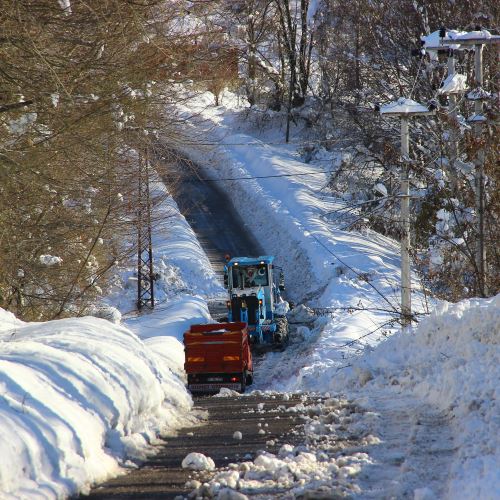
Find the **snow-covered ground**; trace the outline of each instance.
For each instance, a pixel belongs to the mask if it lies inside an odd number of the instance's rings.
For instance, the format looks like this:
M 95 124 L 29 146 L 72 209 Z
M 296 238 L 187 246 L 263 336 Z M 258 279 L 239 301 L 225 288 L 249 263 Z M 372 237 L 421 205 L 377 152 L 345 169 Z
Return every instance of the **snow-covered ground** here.
M 345 204 L 327 193 L 327 170 L 342 154 L 306 165 L 297 152 L 300 135 L 292 135 L 292 145 L 282 145 L 284 132 L 272 113 L 257 127 L 252 115 L 236 107 L 236 99 L 228 93 L 222 100 L 228 106 L 213 108 L 210 94 L 199 98 L 199 120 L 191 122 L 194 129 L 206 128 L 205 137 L 223 146 L 185 153 L 204 167 L 208 176 L 221 179 L 236 208 L 263 247 L 284 267 L 289 297 L 302 304 L 291 313 L 292 343 L 283 353 L 269 353 L 257 361 L 255 388 L 265 390 L 321 392 L 324 398 L 306 421 L 306 443 L 301 447 L 284 447 L 278 456 L 263 454 L 240 468 L 214 472 L 211 484 L 229 499 L 235 488 L 248 492 L 287 487 L 299 495 L 319 495 L 326 490 L 368 498 L 500 498 L 498 381 L 500 377 L 500 298 L 467 301 L 454 305 L 432 303 L 433 310 L 412 333 L 400 333 L 394 321 L 399 309 L 399 247 L 394 241 L 367 230 L 360 232 L 342 230 L 329 215 Z M 44 323 L 23 323 L 0 310 L 0 487 L 2 498 L 57 498 L 77 492 L 133 466 L 130 459 L 147 457 L 157 436 L 194 420 L 191 398 L 184 387 L 182 333 L 191 323 L 210 321 L 205 300 L 225 295 L 194 235 L 172 199 L 165 198 L 154 233 L 157 309 L 141 316 L 130 312 L 134 307 L 136 281 L 131 267 L 121 269 L 106 308 L 97 313 L 120 320 L 114 306 L 122 313 L 122 326 L 95 318 L 69 319 Z M 356 448 L 337 449 L 336 436 L 357 436 Z M 415 279 L 414 309 L 426 313 L 428 309 Z M 152 190 L 163 191 L 162 183 L 156 183 Z M 330 439 L 331 449 L 322 445 Z
M 254 114 L 238 107 L 235 97 L 228 93 L 223 98 L 223 106 L 213 107 L 211 95 L 199 97 L 193 128 L 205 130 L 206 137 L 222 146 L 186 153 L 203 167 L 210 177 L 220 179 L 247 225 L 268 253 L 275 255 L 285 270 L 289 298 L 306 304 L 317 311 L 301 306 L 292 312 L 293 342 L 284 353 L 268 353 L 256 368 L 256 388 L 286 391 L 301 390 L 342 392 L 376 416 L 368 427 L 383 441 L 372 449 L 374 463 L 368 478 L 360 479 L 361 496 L 431 498 L 435 496 L 449 498 L 496 498 L 500 495 L 499 444 L 500 427 L 497 384 L 500 379 L 499 358 L 500 299 L 468 301 L 455 305 L 427 303 L 414 279 L 413 309 L 427 314 L 430 308 L 438 308 L 412 333 L 402 334 L 394 323 L 399 307 L 399 247 L 394 241 L 367 230 L 360 232 L 342 230 L 328 215 L 343 206 L 343 202 L 326 193 L 327 174 L 322 173 L 336 161 L 334 154 L 327 164 L 318 162 L 304 163 L 297 151 L 300 135 L 292 135 L 291 145 L 283 144 L 284 131 L 271 112 L 261 118 L 257 128 Z M 331 314 L 318 316 L 317 309 L 327 309 Z M 187 116 L 194 110 L 184 110 Z
M 128 467 L 134 466 L 130 459 L 142 459 L 152 453 L 156 438 L 197 420 L 192 413 L 192 400 L 186 389 L 183 369 L 184 355 L 181 340 L 183 331 L 192 323 L 207 322 L 210 318 L 204 297 L 217 296 L 223 289 L 217 280 L 191 229 L 171 198 L 167 197 L 159 208 L 159 222 L 155 228 L 155 264 L 159 274 L 156 291 L 160 302 L 154 312 L 140 316 L 124 314 L 122 326 L 94 317 L 67 319 L 42 323 L 23 323 L 6 311 L 0 310 L 0 496 L 6 499 L 63 498 L 123 472 Z M 116 278 L 114 293 L 108 299 L 109 305 L 97 309 L 96 313 L 119 321 L 120 315 L 112 306 L 116 306 L 125 314 L 132 309 L 137 291 L 132 269 L 125 266 Z M 157 182 L 152 189 L 157 192 L 166 189 Z
M 436 467 L 447 467 L 446 482 L 441 491 L 448 498 L 471 498 L 492 499 L 500 497 L 500 408 L 499 400 L 500 362 L 500 294 L 490 299 L 465 300 L 457 304 L 440 303 L 432 315 L 424 320 L 413 334 L 398 333 L 380 344 L 374 351 L 361 357 L 340 373 L 330 384 L 331 388 L 347 392 L 366 407 L 379 407 L 381 421 L 379 425 L 383 434 L 384 408 L 387 412 L 395 409 L 395 401 L 410 396 L 421 403 L 414 410 L 408 444 L 415 446 L 420 428 L 428 426 L 433 432 L 424 436 L 431 461 Z M 439 452 L 445 460 L 439 463 Z M 384 407 L 378 403 L 385 398 Z M 449 430 L 452 436 L 442 435 Z

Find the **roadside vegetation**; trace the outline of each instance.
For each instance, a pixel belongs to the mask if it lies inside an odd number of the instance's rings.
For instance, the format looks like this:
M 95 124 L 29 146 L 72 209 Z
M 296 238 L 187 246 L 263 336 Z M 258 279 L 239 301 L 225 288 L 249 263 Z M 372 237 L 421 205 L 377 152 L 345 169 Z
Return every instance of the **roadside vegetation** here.
M 444 54 L 433 57 L 421 51 L 420 36 L 444 28 L 467 30 L 496 28 L 500 12 L 497 2 L 442 2 L 354 0 L 346 11 L 344 3 L 336 0 L 278 0 L 148 1 L 6 0 L 1 3 L 0 101 L 0 306 L 25 319 L 45 319 L 81 314 L 104 293 L 117 263 L 134 253 L 138 199 L 138 172 L 142 163 L 159 168 L 155 160 L 167 158 L 188 140 L 174 107 L 191 95 L 208 90 L 214 94 L 214 106 L 222 104 L 224 89 L 229 88 L 250 106 L 245 115 L 263 128 L 279 120 L 283 126 L 283 141 L 300 132 L 304 144 L 300 151 L 306 163 L 321 157 L 332 174 L 328 189 L 349 203 L 349 210 L 329 215 L 333 221 L 355 230 L 368 226 L 397 240 L 399 236 L 399 134 L 396 124 L 374 112 L 375 106 L 405 96 L 424 103 L 432 101 L 437 108 L 436 117 L 413 125 L 411 167 L 414 260 L 430 293 L 453 301 L 469 296 L 494 295 L 500 288 L 500 255 L 496 244 L 500 230 L 500 198 L 498 194 L 498 64 L 493 47 L 484 49 L 484 114 L 488 119 L 479 140 L 464 119 L 471 115 L 473 103 L 460 96 L 453 117 L 447 98 L 438 91 L 448 72 Z M 479 149 L 484 150 L 486 278 L 482 284 L 474 257 L 477 240 L 474 198 L 474 160 Z M 465 76 L 469 90 L 474 88 L 473 51 L 457 52 L 457 71 Z M 342 150 L 342 162 L 334 153 Z

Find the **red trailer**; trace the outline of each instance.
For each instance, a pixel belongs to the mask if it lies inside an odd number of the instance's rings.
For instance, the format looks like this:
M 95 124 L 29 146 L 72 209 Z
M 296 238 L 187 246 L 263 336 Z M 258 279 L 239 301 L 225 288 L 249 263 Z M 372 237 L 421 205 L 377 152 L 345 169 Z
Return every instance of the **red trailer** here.
M 246 386 L 253 382 L 253 366 L 246 323 L 240 322 L 196 325 L 192 325 L 189 331 L 184 333 L 185 358 L 185 369 L 188 380 L 188 389 L 192 392 L 217 392 L 224 387 L 238 391 L 244 392 Z

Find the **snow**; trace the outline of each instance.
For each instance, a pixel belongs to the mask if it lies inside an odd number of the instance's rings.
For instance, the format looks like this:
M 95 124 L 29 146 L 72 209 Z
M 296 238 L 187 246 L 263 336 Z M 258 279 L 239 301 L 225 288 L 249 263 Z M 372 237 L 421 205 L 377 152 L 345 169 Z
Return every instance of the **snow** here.
M 487 120 L 487 119 L 484 115 L 480 114 L 474 114 L 467 118 L 467 122 L 472 123 L 477 122 L 475 123 L 480 123 L 488 121 Z
M 416 102 L 414 100 L 401 97 L 398 100 L 382 106 L 381 105 L 380 112 L 383 115 L 390 115 L 394 114 L 411 116 L 412 115 L 417 115 L 428 114 L 430 113 L 429 109 L 425 106 Z
M 456 36 L 455 38 L 457 41 L 474 40 L 488 40 L 492 38 L 492 35 L 488 30 L 484 29 L 482 30 L 477 30 L 464 33 Z
M 208 483 L 191 481 L 198 493 L 231 499 L 244 499 L 248 495 L 270 496 L 286 489 L 293 496 L 318 497 L 324 494 L 427 498 L 496 498 L 500 487 L 500 409 L 497 404 L 500 375 L 500 297 L 464 301 L 457 304 L 431 303 L 435 310 L 412 333 L 401 333 L 395 325 L 399 306 L 399 245 L 367 229 L 347 231 L 328 215 L 347 206 L 343 201 L 328 194 L 325 158 L 305 164 L 292 145 L 282 145 L 282 129 L 256 131 L 251 119 L 241 120 L 236 97 L 226 92 L 223 106 L 210 107 L 211 94 L 200 96 L 197 109 L 184 109 L 185 113 L 200 112 L 200 122 L 191 121 L 191 127 L 208 126 L 208 136 L 222 145 L 209 151 L 185 151 L 215 178 L 246 177 L 245 181 L 223 181 L 227 191 L 252 233 L 285 270 L 288 297 L 304 303 L 288 313 L 292 341 L 284 352 L 269 352 L 258 361 L 255 383 L 256 389 L 288 391 L 306 390 L 324 393 L 324 401 L 313 408 L 302 403 L 285 411 L 303 416 L 305 445 L 295 446 L 269 438 L 268 446 L 281 446 L 277 454 L 262 452 L 253 460 L 216 472 L 212 458 L 193 452 L 182 461 L 183 468 L 213 473 Z M 193 232 L 160 181 L 152 182 L 152 192 L 164 196 L 154 234 L 158 305 L 153 312 L 137 316 L 134 312 L 136 278 L 133 265 L 123 265 L 107 304 L 96 305 L 92 313 L 110 320 L 93 317 L 26 324 L 0 309 L 0 489 L 3 498 L 59 498 L 88 491 L 89 487 L 136 465 L 130 459 L 146 459 L 159 436 L 195 421 L 191 399 L 184 386 L 182 334 L 191 324 L 210 321 L 206 299 L 226 296 Z M 427 112 L 427 108 L 404 98 L 386 112 Z M 414 276 L 413 307 L 418 313 L 427 313 L 427 305 Z M 355 435 L 362 440 L 357 450 L 334 448 Z M 58 257 L 44 254 L 41 264 L 56 265 Z M 438 213 L 438 224 L 446 224 L 448 212 Z M 341 150 L 328 157 L 332 164 L 342 156 Z M 385 185 L 378 183 L 373 189 L 384 196 Z M 234 396 L 234 391 L 222 390 L 216 397 Z M 25 118 L 16 125 L 20 131 L 30 124 Z M 263 414 L 265 405 L 260 402 L 255 411 Z M 242 440 L 241 431 L 234 432 L 234 440 Z M 330 397 L 332 393 L 350 398 Z
M 487 100 L 492 99 L 493 95 L 489 92 L 480 87 L 479 87 L 470 91 L 467 95 L 467 99 L 472 101 L 479 100 Z
M 467 86 L 466 82 L 467 78 L 466 75 L 457 73 L 450 75 L 444 80 L 442 87 L 438 91 L 439 93 L 444 94 L 452 94 L 465 92 L 467 90 Z
M 226 388 L 222 387 L 219 392 L 212 397 L 216 397 L 223 398 L 228 397 L 239 397 L 241 394 L 236 391 Z
M 424 49 L 430 53 L 432 59 L 437 60 L 437 49 L 442 49 L 446 50 L 449 48 L 456 50 L 460 49 L 460 44 L 455 44 L 441 43 L 451 41 L 468 34 L 465 32 L 454 30 L 447 30 L 444 38 L 440 38 L 440 30 L 437 30 L 428 35 L 422 36 L 421 39 L 422 40 Z
M 372 463 L 368 454 L 359 450 L 372 442 L 370 435 L 356 437 L 346 428 L 354 418 L 358 423 L 371 417 L 368 413 L 356 412 L 353 417 L 349 403 L 342 399 L 329 399 L 319 403 L 311 402 L 301 403 L 281 411 L 298 414 L 305 423 L 301 428 L 304 435 L 305 443 L 295 446 L 286 442 L 287 436 L 280 436 L 280 440 L 285 439 L 277 454 L 266 451 L 259 451 L 254 459 L 241 462 L 237 464 L 229 464 L 227 468 L 216 470 L 208 478 L 204 476 L 205 483 L 195 485 L 190 497 L 220 497 L 220 492 L 244 495 L 260 498 L 334 498 L 362 493 L 356 479 L 363 468 Z M 357 439 L 355 446 L 338 444 L 349 435 L 351 441 Z M 318 440 L 320 428 L 323 436 Z M 270 446 L 274 446 L 276 440 L 272 440 Z
M 328 180 L 323 161 L 319 164 L 301 162 L 293 146 L 280 145 L 283 131 L 276 127 L 257 133 L 244 109 L 237 109 L 237 99 L 226 92 L 224 99 L 225 106 L 210 107 L 211 95 L 203 95 L 198 100 L 198 108 L 185 109 L 185 114 L 199 113 L 200 123 L 194 117 L 190 123 L 200 128 L 205 127 L 211 141 L 220 140 L 221 146 L 208 151 L 185 150 L 191 159 L 203 166 L 210 178 L 251 177 L 246 181 L 225 181 L 223 185 L 254 238 L 263 244 L 265 252 L 276 257 L 276 265 L 283 267 L 286 284 L 286 297 L 298 303 L 307 301 L 310 308 L 320 308 L 333 313 L 324 316 L 311 312 L 309 332 L 302 330 L 300 335 L 308 337 L 307 341 L 290 346 L 284 353 L 269 353 L 259 366 L 255 383 L 257 389 L 292 390 L 321 390 L 348 358 L 367 346 L 374 345 L 394 328 L 392 321 L 397 317 L 400 295 L 399 244 L 368 229 L 360 231 L 345 231 L 327 215 L 346 208 L 345 202 L 329 194 L 325 187 Z M 412 282 L 414 309 L 419 312 L 425 311 L 425 303 L 419 292 L 420 285 L 415 277 Z M 300 307 L 288 317 L 293 321 L 293 315 L 308 312 Z M 272 386 L 259 385 L 259 380 L 273 381 Z M 287 177 L 257 178 L 252 177 L 283 176 Z M 296 178 L 287 176 L 291 174 L 299 174 Z M 312 172 L 318 175 L 301 175 Z M 292 137 L 292 143 L 300 139 Z
M 192 452 L 185 457 L 182 462 L 182 468 L 186 468 L 191 470 L 204 471 L 211 471 L 215 469 L 214 461 L 210 458 L 201 453 L 196 452 Z
M 71 4 L 70 0 L 58 0 L 58 2 L 62 10 L 63 9 L 67 15 L 71 13 Z
M 132 312 L 136 295 L 133 263 L 122 266 L 107 304 L 97 304 L 90 312 L 95 316 L 37 323 L 23 323 L 10 313 L 0 309 L 0 447 L 2 454 L 0 465 L 0 497 L 7 499 L 39 498 L 44 499 L 63 498 L 81 492 L 88 492 L 91 486 L 123 473 L 127 468 L 136 466 L 131 460 L 143 460 L 153 453 L 157 437 L 198 422 L 185 382 L 182 334 L 192 324 L 210 321 L 205 297 L 217 296 L 223 290 L 193 232 L 162 184 L 157 181 L 152 183 L 152 192 L 166 197 L 158 209 L 158 222 L 154 236 L 158 304 L 154 311 L 140 316 Z M 46 265 L 57 265 L 57 256 L 45 255 L 40 262 Z
M 88 317 L 36 323 L 22 323 L 0 309 L 0 446 L 3 452 L 0 467 L 0 489 L 3 498 L 52 498 L 68 496 L 78 491 L 87 491 L 91 484 L 102 481 L 120 473 L 129 458 L 144 459 L 151 451 L 150 445 L 159 433 L 185 424 L 189 420 L 186 416 L 192 404 L 179 373 L 164 365 L 156 353 L 128 329 L 101 319 Z
M 374 191 L 378 193 L 384 197 L 386 197 L 388 196 L 388 192 L 386 187 L 385 185 L 381 183 L 377 183 L 373 188 Z
M 500 294 L 490 299 L 466 300 L 456 304 L 440 303 L 432 315 L 424 319 L 413 334 L 399 333 L 381 343 L 375 351 L 362 357 L 332 380 L 330 388 L 345 391 L 347 387 L 357 391 L 363 386 L 358 395 L 369 399 L 378 393 L 409 394 L 442 410 L 452 425 L 456 451 L 453 457 L 449 474 L 449 488 L 445 498 L 494 498 L 500 487 L 500 413 L 498 380 L 500 380 Z M 360 370 L 371 373 L 370 379 L 364 386 L 359 376 Z
M 291 343 L 283 353 L 269 352 L 257 363 L 254 387 L 259 390 L 341 392 L 354 399 L 373 417 L 371 422 L 357 425 L 371 431 L 366 438 L 368 456 L 374 456 L 373 474 L 362 476 L 356 486 L 377 496 L 431 498 L 495 497 L 500 485 L 500 477 L 493 464 L 498 463 L 500 425 L 496 383 L 499 379 L 498 344 L 493 341 L 499 333 L 499 299 L 467 301 L 455 305 L 426 303 L 415 278 L 412 284 L 413 310 L 425 313 L 429 307 L 438 307 L 430 317 L 419 320 L 421 325 L 411 334 L 398 333 L 394 321 L 399 304 L 399 249 L 396 243 L 369 230 L 345 231 L 328 214 L 345 206 L 342 201 L 329 195 L 326 189 L 325 162 L 302 163 L 293 143 L 301 140 L 292 126 L 291 145 L 280 144 L 283 129 L 253 125 L 251 112 L 236 108 L 236 99 L 226 92 L 223 106 L 210 107 L 211 95 L 201 96 L 198 108 L 185 109 L 185 114 L 200 112 L 200 122 L 190 122 L 199 131 L 203 126 L 212 143 L 220 140 L 221 146 L 208 152 L 184 151 L 204 168 L 210 178 L 250 178 L 245 181 L 224 181 L 224 186 L 249 229 L 284 269 L 287 285 L 287 298 L 306 303 L 287 313 L 291 327 Z M 279 470 L 287 455 L 276 457 L 266 455 L 256 463 L 246 464 L 246 469 L 260 474 L 243 488 L 240 477 L 239 490 L 245 493 L 260 493 L 278 480 L 271 470 Z M 387 112 L 428 112 L 427 108 L 411 100 L 402 99 L 386 107 Z M 344 473 L 346 478 L 367 464 L 349 464 Z M 271 178 L 266 176 L 310 173 L 316 169 L 319 175 Z M 328 436 L 327 426 L 318 427 L 318 435 Z M 393 473 L 397 479 L 386 480 Z
M 321 0 L 311 0 L 308 7 L 307 15 L 307 19 L 308 23 L 312 23 L 320 6 Z
M 47 255 L 40 255 L 39 260 L 41 264 L 48 266 L 52 266 L 57 265 L 62 263 L 62 258 L 57 256 Z
M 15 119 L 9 121 L 7 125 L 10 133 L 17 135 L 21 135 L 25 133 L 29 128 L 29 127 L 35 123 L 38 117 L 37 113 L 33 112 L 22 114 L 19 118 Z

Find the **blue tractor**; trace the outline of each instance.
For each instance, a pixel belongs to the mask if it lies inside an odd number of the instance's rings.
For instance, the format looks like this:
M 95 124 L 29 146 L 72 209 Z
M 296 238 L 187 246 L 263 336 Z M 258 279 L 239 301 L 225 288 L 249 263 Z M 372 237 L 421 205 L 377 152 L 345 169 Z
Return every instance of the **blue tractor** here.
M 285 315 L 288 310 L 288 303 L 282 299 L 281 292 L 285 290 L 282 270 L 273 264 L 274 256 L 260 256 L 258 257 L 235 257 L 229 260 L 225 266 L 224 283 L 229 293 L 229 300 L 227 301 L 228 321 L 233 322 L 247 322 L 250 340 L 253 345 L 284 347 L 289 341 L 288 323 Z M 279 275 L 275 277 L 274 270 L 279 270 Z

